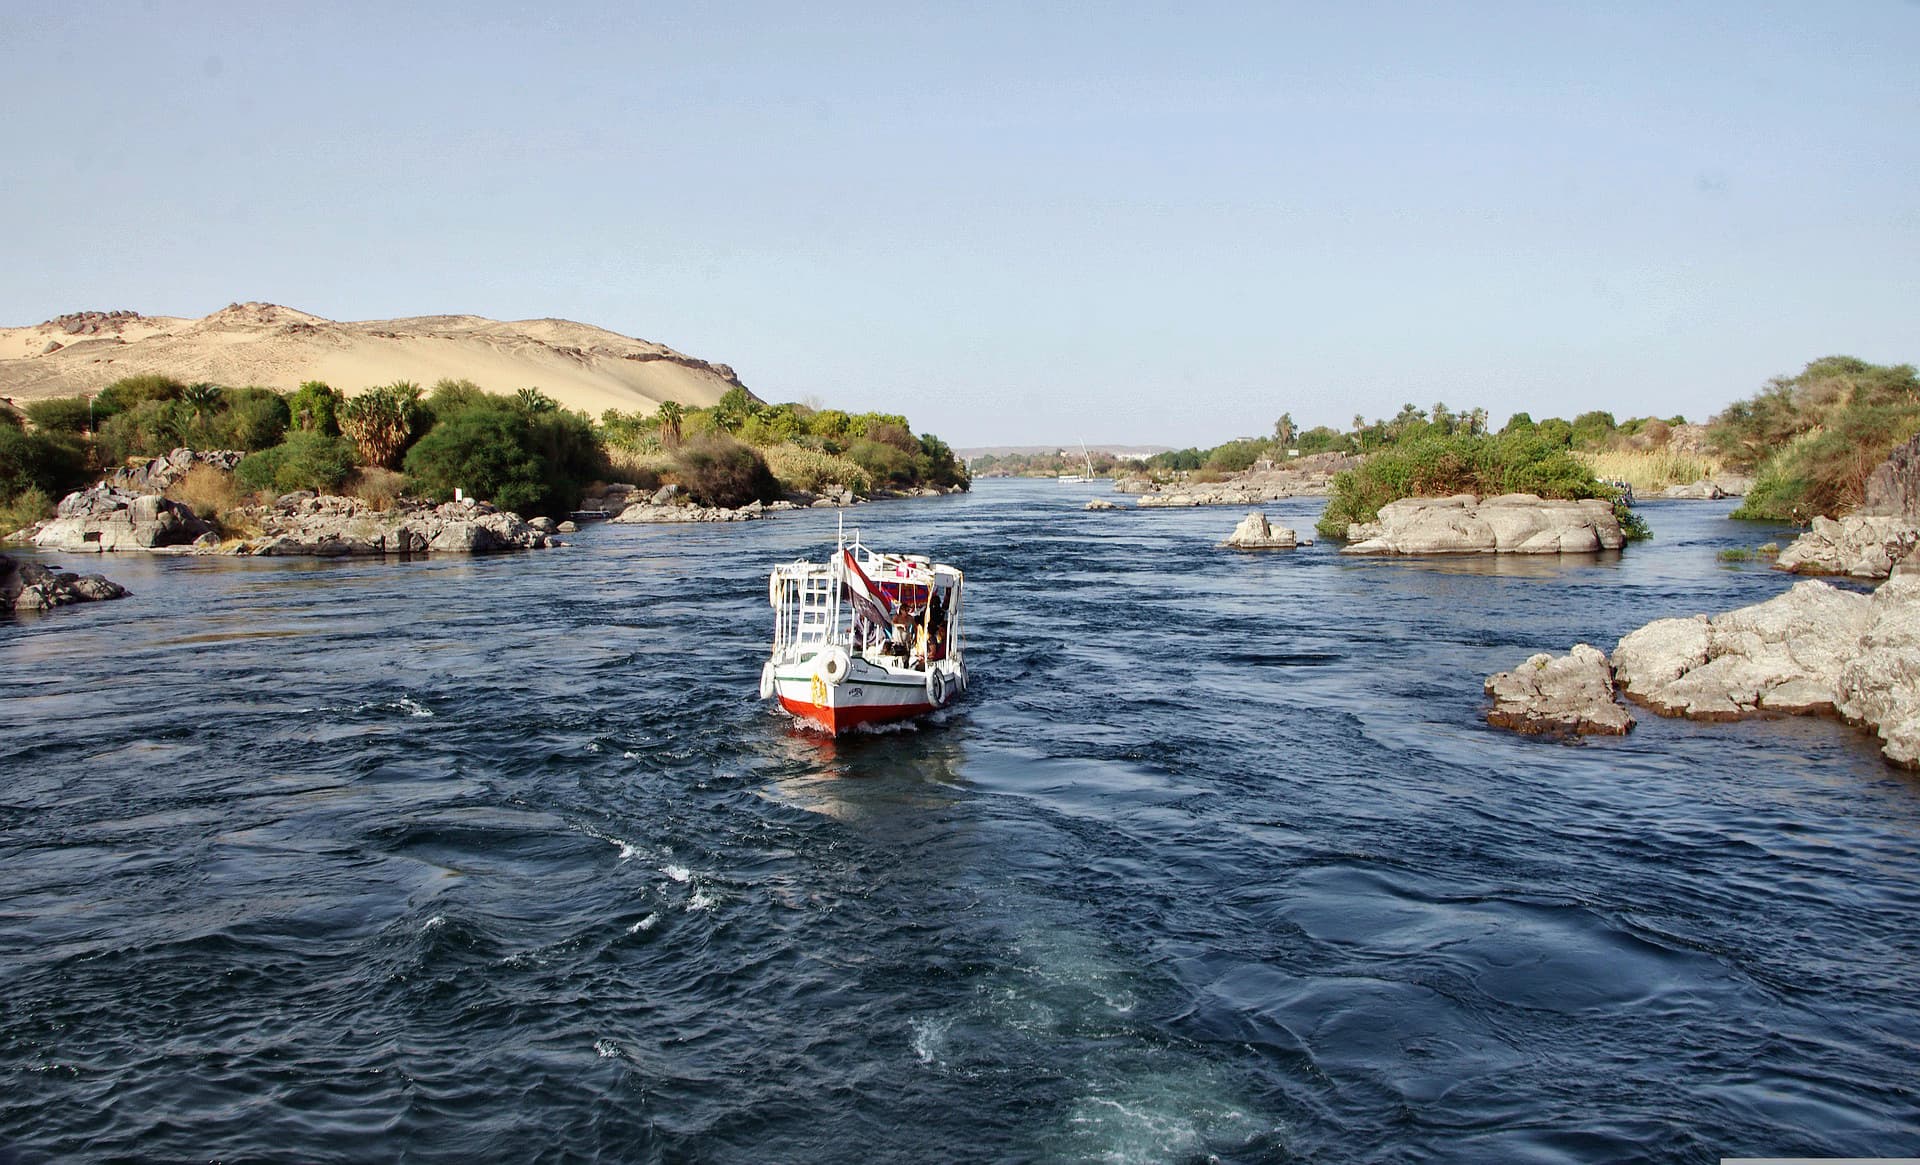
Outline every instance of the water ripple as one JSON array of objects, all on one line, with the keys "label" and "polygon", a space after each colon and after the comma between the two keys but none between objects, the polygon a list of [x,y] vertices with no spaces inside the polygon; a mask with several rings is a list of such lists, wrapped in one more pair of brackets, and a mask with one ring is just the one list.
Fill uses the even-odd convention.
[{"label": "water ripple", "polygon": [[[1481,723],[1479,679],[1538,650],[1611,641],[1650,618],[1724,609],[1779,593],[1790,579],[1715,562],[1716,550],[1779,536],[1724,521],[1725,504],[1648,504],[1658,542],[1619,555],[1522,561],[1355,562],[1322,545],[1263,557],[1213,551],[1237,515],[1219,511],[1089,514],[1059,485],[986,483],[970,497],[857,510],[871,539],[928,550],[968,570],[973,690],[930,724],[825,741],[756,701],[767,564],[821,553],[835,518],[811,513],[728,529],[598,527],[546,555],[374,563],[115,558],[109,570],[136,598],[0,625],[0,1071],[0,1157],[360,1160],[398,1156],[632,1160],[1713,1160],[1729,1154],[1892,1155],[1920,1144],[1920,1012],[1910,982],[1920,958],[1920,786],[1844,725],[1803,719],[1707,727],[1650,718],[1629,738],[1565,745],[1501,735]],[[1318,502],[1268,507],[1296,529],[1312,523]]]}]

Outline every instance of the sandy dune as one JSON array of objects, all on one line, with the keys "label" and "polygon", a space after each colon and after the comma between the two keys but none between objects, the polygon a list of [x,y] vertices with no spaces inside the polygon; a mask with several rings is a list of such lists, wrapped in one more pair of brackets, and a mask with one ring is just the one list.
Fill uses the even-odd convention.
[{"label": "sandy dune", "polygon": [[535,386],[565,405],[597,416],[607,408],[648,412],[665,400],[708,406],[739,382],[732,369],[683,355],[667,347],[572,321],[553,319],[501,322],[474,316],[432,316],[342,323],[273,304],[245,303],[196,319],[142,316],[129,312],[77,312],[31,327],[0,328],[0,395],[22,401],[96,390],[126,375],[159,371],[185,380],[291,389],[306,380],[322,380],[349,394],[402,379],[428,387],[443,377],[466,378],[495,393]]}]

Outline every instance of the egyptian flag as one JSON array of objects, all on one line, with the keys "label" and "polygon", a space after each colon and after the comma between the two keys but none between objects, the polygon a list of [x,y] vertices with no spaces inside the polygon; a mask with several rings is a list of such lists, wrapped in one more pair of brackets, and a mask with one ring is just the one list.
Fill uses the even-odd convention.
[{"label": "egyptian flag", "polygon": [[892,620],[891,604],[864,573],[850,550],[843,549],[843,587],[858,614],[872,625],[882,628],[890,627]]}]

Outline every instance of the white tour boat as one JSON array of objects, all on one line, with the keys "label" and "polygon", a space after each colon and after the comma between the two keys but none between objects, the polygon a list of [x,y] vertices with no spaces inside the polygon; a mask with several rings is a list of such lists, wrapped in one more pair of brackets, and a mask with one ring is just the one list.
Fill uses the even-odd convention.
[{"label": "white tour boat", "polygon": [[920,556],[876,553],[862,544],[856,531],[852,543],[840,542],[828,563],[801,561],[778,566],[770,573],[769,598],[775,614],[772,652],[761,673],[760,696],[777,697],[784,710],[836,734],[857,726],[910,718],[944,706],[964,691],[967,682],[961,636],[962,571]]}]

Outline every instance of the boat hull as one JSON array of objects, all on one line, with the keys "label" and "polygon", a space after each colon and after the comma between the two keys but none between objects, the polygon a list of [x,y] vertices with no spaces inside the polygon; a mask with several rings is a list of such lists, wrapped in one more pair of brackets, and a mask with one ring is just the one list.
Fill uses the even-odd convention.
[{"label": "boat hull", "polygon": [[936,680],[937,693],[930,690],[925,678],[888,672],[857,659],[841,682],[829,683],[816,672],[776,672],[773,678],[773,693],[784,710],[835,735],[859,727],[911,719],[931,712],[951,702],[964,685],[964,672],[943,669]]}]

